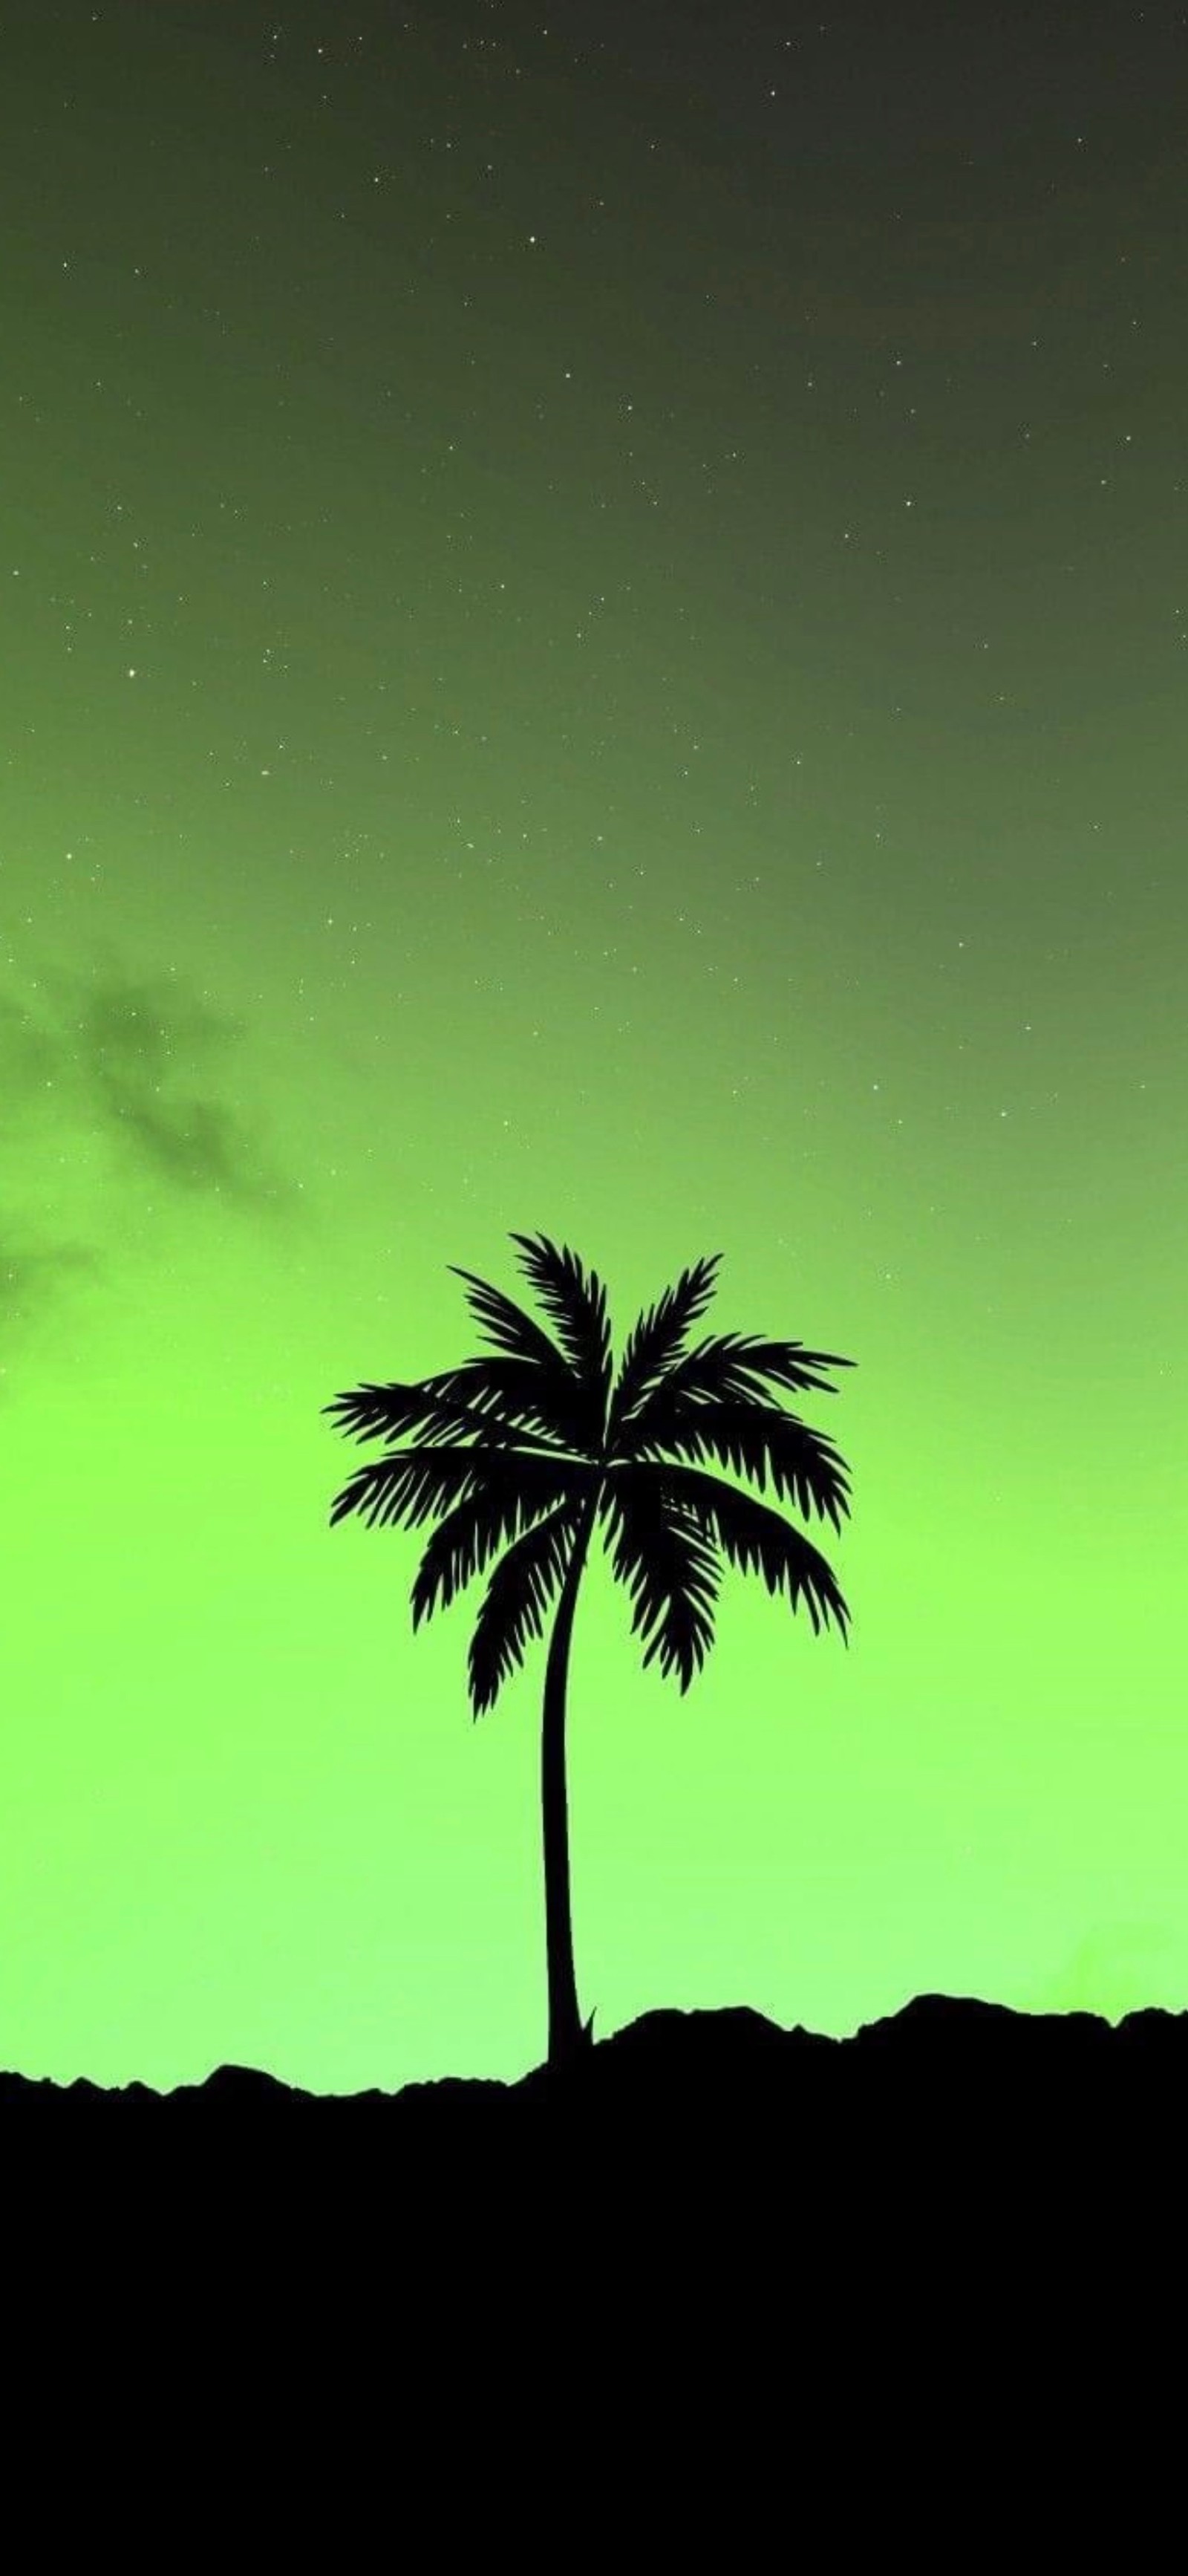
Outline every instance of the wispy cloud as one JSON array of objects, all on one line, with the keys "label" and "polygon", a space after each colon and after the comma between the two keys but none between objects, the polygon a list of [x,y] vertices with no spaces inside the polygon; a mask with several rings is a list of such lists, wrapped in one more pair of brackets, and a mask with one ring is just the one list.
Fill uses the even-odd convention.
[{"label": "wispy cloud", "polygon": [[232,1076],[217,1082],[210,1077],[210,1062],[230,1054],[248,1035],[247,1021],[217,1009],[173,975],[152,979],[110,975],[99,981],[74,980],[73,989],[56,977],[65,1007],[61,1026],[72,1075],[90,1109],[128,1164],[184,1197],[220,1196],[269,1214],[296,1199],[297,1189],[265,1147],[262,1123],[231,1098]]},{"label": "wispy cloud", "polygon": [[21,1110],[43,1095],[53,1078],[60,1051],[51,1034],[36,1023],[29,1009],[10,992],[0,991],[0,1090],[7,1124],[13,1111]]},{"label": "wispy cloud", "polygon": [[104,1265],[96,1247],[82,1243],[60,1242],[35,1248],[0,1222],[0,1331],[7,1343],[9,1328],[30,1322],[61,1302],[63,1292],[75,1279],[100,1275]]},{"label": "wispy cloud", "polygon": [[[0,993],[0,1328],[5,1344],[22,1325],[32,1325],[85,1283],[105,1280],[118,1265],[119,1240],[128,1223],[128,1192],[182,1210],[227,1203],[243,1217],[284,1231],[307,1217],[301,1184],[284,1169],[268,1138],[266,1121],[246,1104],[250,1030],[245,1019],[222,1010],[180,973],[136,974],[110,962],[89,972],[44,966],[18,991],[13,978]],[[102,1187],[84,1228],[66,1221],[80,1172],[97,1160]],[[54,1216],[55,1181],[61,1177],[61,1218]]]}]

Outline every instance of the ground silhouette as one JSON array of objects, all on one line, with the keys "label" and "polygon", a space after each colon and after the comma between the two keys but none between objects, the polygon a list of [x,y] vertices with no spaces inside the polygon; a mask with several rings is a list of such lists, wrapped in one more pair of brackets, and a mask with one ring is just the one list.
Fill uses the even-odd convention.
[{"label": "ground silhouette", "polygon": [[[1024,2189],[1067,2158],[1082,2171],[1139,2162],[1153,2177],[1169,2153],[1180,2159],[1188,2099],[1188,2012],[1132,2011],[1115,2026],[1090,2013],[1031,2014],[976,2000],[927,1994],[842,2039],[780,2026],[749,2008],[649,2012],[598,2043],[567,2069],[541,2064],[516,2080],[450,2078],[340,2096],[311,2094],[255,2069],[230,2064],[166,2093],[138,2082],[113,2088],[0,2073],[0,2150],[10,2163],[59,2151],[84,2157],[92,2175],[102,2166],[167,2177],[187,2164],[267,2168],[279,2190],[331,2169],[362,2194],[375,2182],[431,2200],[446,2193],[459,2172],[512,2185],[522,2203],[556,2180],[558,2155],[600,2171],[604,2187],[661,2174],[672,2204],[695,2199],[704,2231],[775,2208],[795,2172],[812,2170],[826,2195],[857,2169],[876,2195],[891,2178],[916,2190],[987,2178]],[[730,2197],[745,2182],[746,2211]]]},{"label": "ground silhouette", "polygon": [[438,2516],[490,2512],[473,2480],[480,2437],[519,2491],[534,2438],[546,2437],[571,2486],[614,2473],[648,2496],[666,2531],[704,2547],[706,2476],[725,2480],[731,2517],[771,2514],[824,2478],[849,2532],[865,2513],[885,2532],[887,2492],[868,2476],[872,2442],[894,2439],[910,2485],[955,2530],[988,2479],[1019,2475],[1021,2434],[1055,2482],[1059,2440],[1077,2442],[1095,2391],[1150,2388],[1158,2355],[1178,2343],[1188,2271],[1184,2224],[1188,2014],[1150,2010],[1112,2026],[1087,2013],[1035,2016],[930,1994],[844,2040],[777,2026],[750,2009],[647,2012],[561,2072],[545,2063],[514,2082],[455,2079],[321,2098],[235,2065],[168,2093],[0,2076],[9,2349],[104,2358],[107,2373],[135,2365],[145,2415],[195,2382],[237,2413],[251,2457],[261,2419],[312,2420],[315,2452],[333,2421],[374,2422],[377,2463],[398,2434],[404,2495],[415,2442]]}]

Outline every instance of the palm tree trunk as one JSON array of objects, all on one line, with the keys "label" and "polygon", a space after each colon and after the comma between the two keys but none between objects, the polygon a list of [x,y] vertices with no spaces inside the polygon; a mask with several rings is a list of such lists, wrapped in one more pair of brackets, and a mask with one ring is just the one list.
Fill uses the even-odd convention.
[{"label": "palm tree trunk", "polygon": [[542,1727],[541,1782],[548,1992],[548,2062],[551,2067],[572,2064],[590,2042],[590,2028],[582,2024],[578,2007],[572,1933],[565,1729],[568,1661],[576,1600],[594,1518],[593,1502],[582,1520],[560,1596],[547,1657]]}]

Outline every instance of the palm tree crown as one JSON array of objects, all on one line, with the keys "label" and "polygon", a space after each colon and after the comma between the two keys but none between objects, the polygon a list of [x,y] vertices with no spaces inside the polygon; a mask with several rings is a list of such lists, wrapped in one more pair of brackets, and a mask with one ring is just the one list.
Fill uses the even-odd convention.
[{"label": "palm tree crown", "polygon": [[822,1372],[854,1363],[792,1342],[725,1333],[688,1345],[689,1331],[715,1292],[718,1255],[699,1260],[634,1325],[614,1380],[605,1291],[598,1276],[544,1236],[514,1235],[519,1261],[556,1338],[499,1290],[461,1269],[469,1305],[491,1347],[484,1355],[416,1383],[364,1384],[323,1407],[347,1436],[406,1442],[355,1470],[331,1507],[331,1524],[359,1511],[370,1525],[436,1521],[411,1587],[414,1629],[496,1559],[469,1645],[469,1693],[475,1717],[491,1707],[560,1590],[546,1683],[544,1770],[546,1896],[550,1896],[551,2057],[571,2048],[576,2005],[556,2002],[553,1948],[568,1941],[568,1861],[564,1783],[564,1691],[573,1607],[590,1537],[601,1519],[617,1577],[629,1587],[647,1651],[686,1691],[712,1645],[721,1556],[806,1608],[815,1633],[834,1619],[845,1643],[849,1611],[825,1556],[777,1511],[700,1466],[707,1458],[821,1516],[839,1530],[850,1505],[847,1472],[833,1444],[771,1398],[770,1390],[837,1392]]}]

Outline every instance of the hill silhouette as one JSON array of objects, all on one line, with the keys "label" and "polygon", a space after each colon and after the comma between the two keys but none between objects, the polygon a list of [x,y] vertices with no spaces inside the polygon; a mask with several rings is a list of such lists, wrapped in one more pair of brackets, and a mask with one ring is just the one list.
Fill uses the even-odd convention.
[{"label": "hill silhouette", "polygon": [[90,2178],[170,2195],[188,2171],[202,2174],[208,2192],[222,2181],[267,2178],[278,2202],[330,2177],[359,2217],[374,2193],[414,2195],[421,2211],[448,2201],[459,2225],[477,2197],[488,2216],[493,2189],[526,2210],[556,2187],[559,2168],[596,2175],[601,2207],[626,2192],[645,2200],[659,2179],[668,2215],[695,2206],[700,2237],[782,2221],[808,2173],[822,2206],[860,2175],[864,2207],[879,2205],[893,2188],[933,2205],[977,2191],[1025,2198],[1059,2178],[1065,2191],[1141,2171],[1148,2195],[1179,2160],[1188,2100],[1188,2013],[1136,2010],[1114,2025],[1088,2012],[1031,2014],[980,2001],[929,1994],[841,2039],[778,2025],[752,2009],[653,2010],[599,2042],[569,2067],[536,2066],[516,2082],[456,2077],[340,2096],[318,2096],[253,2068],[221,2064],[203,2080],[164,2093],[137,2081],[115,2089],[0,2073],[0,2149],[7,2172],[46,2177],[58,2159],[79,2160]]},{"label": "hill silhouette", "polygon": [[5,2184],[11,2343],[59,2374],[72,2352],[134,2371],[145,2421],[196,2382],[255,2439],[262,2407],[328,2424],[379,2420],[378,2461],[394,2420],[405,2427],[401,2479],[419,2462],[452,2512],[489,2510],[450,2450],[464,2409],[459,2458],[474,2467],[476,2439],[518,2473],[527,2427],[547,2433],[574,2479],[591,2446],[698,2547],[704,2537],[705,2479],[716,2461],[737,2521],[795,2453],[798,2481],[830,2471],[850,2530],[865,2512],[885,2530],[886,2493],[859,2483],[846,2444],[892,2438],[943,2504],[952,2461],[997,2425],[1006,2462],[1025,2412],[1041,2450],[1060,2409],[1085,2414],[1093,2390],[1148,2387],[1184,2301],[1188,2015],[1150,2009],[1112,2026],[1088,2013],[1038,2015],[928,1994],[843,2040],[778,2026],[751,2009],[651,2012],[596,2044],[573,2068],[536,2067],[517,2082],[455,2079],[322,2098],[235,2064],[168,2093],[0,2076],[0,2176]]}]

